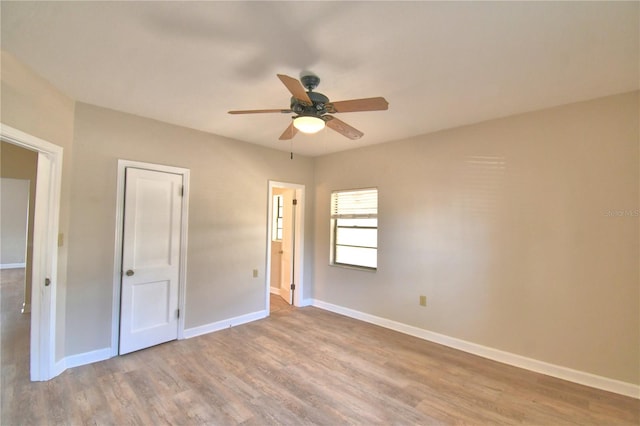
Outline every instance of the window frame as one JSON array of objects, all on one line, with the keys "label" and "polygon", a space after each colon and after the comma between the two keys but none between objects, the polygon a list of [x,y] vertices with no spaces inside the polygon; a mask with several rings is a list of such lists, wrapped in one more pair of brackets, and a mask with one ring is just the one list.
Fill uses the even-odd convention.
[{"label": "window frame", "polygon": [[[377,187],[337,190],[331,191],[330,202],[330,266],[336,266],[351,269],[355,269],[373,272],[376,272],[378,268],[378,248],[379,250],[378,235],[379,226],[378,219],[378,198],[379,192]],[[334,205],[337,201],[334,201],[335,194],[343,193],[364,192],[375,191],[375,213],[352,213],[341,215],[334,212]],[[337,244],[338,238],[338,231],[340,228],[345,229],[374,229],[376,233],[376,247],[366,246],[357,246],[342,244]],[[375,267],[359,264],[339,262],[336,259],[338,246],[347,247],[356,247],[375,250]],[[338,219],[375,219],[376,226],[338,226]]]},{"label": "window frame", "polygon": [[272,241],[278,242],[282,242],[283,230],[283,222],[284,198],[282,194],[277,194],[273,196],[273,211],[272,234]]}]

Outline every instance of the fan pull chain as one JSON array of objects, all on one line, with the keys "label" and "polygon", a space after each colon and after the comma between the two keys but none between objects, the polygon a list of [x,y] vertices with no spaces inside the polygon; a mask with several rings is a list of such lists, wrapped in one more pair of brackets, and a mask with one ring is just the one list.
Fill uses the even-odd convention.
[{"label": "fan pull chain", "polygon": [[290,142],[290,160],[293,160],[293,139],[291,139]]}]

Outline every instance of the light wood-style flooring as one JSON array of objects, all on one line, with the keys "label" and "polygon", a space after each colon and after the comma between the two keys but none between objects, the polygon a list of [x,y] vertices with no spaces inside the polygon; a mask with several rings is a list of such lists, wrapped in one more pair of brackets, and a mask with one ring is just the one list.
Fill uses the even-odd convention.
[{"label": "light wood-style flooring", "polygon": [[277,297],[272,297],[271,314],[269,318],[192,339],[176,341],[105,361],[68,370],[49,382],[30,383],[28,371],[28,327],[19,313],[19,300],[12,300],[19,292],[11,287],[18,278],[2,270],[2,400],[0,425],[124,425],[129,424],[172,425],[429,425],[452,424],[488,425],[507,424],[544,425],[640,425],[640,401],[567,382],[501,364],[312,307],[292,308]]}]

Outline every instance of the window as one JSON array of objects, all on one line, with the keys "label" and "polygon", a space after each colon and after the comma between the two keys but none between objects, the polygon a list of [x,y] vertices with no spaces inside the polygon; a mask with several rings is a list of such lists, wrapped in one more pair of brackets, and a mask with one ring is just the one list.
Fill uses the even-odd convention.
[{"label": "window", "polygon": [[377,266],[377,225],[378,193],[377,189],[364,189],[360,190],[338,191],[332,193],[331,198],[331,264],[352,266],[376,270]]},{"label": "window", "polygon": [[272,236],[273,241],[281,241],[283,233],[283,195],[275,195],[273,198],[273,215]]}]

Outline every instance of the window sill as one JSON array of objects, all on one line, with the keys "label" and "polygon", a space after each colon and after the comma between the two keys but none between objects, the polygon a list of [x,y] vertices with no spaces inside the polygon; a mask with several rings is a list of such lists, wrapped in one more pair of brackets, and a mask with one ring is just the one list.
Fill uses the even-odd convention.
[{"label": "window sill", "polygon": [[335,263],[330,263],[329,266],[332,267],[362,271],[367,272],[375,273],[377,272],[377,268],[373,268],[361,266],[352,265]]}]

